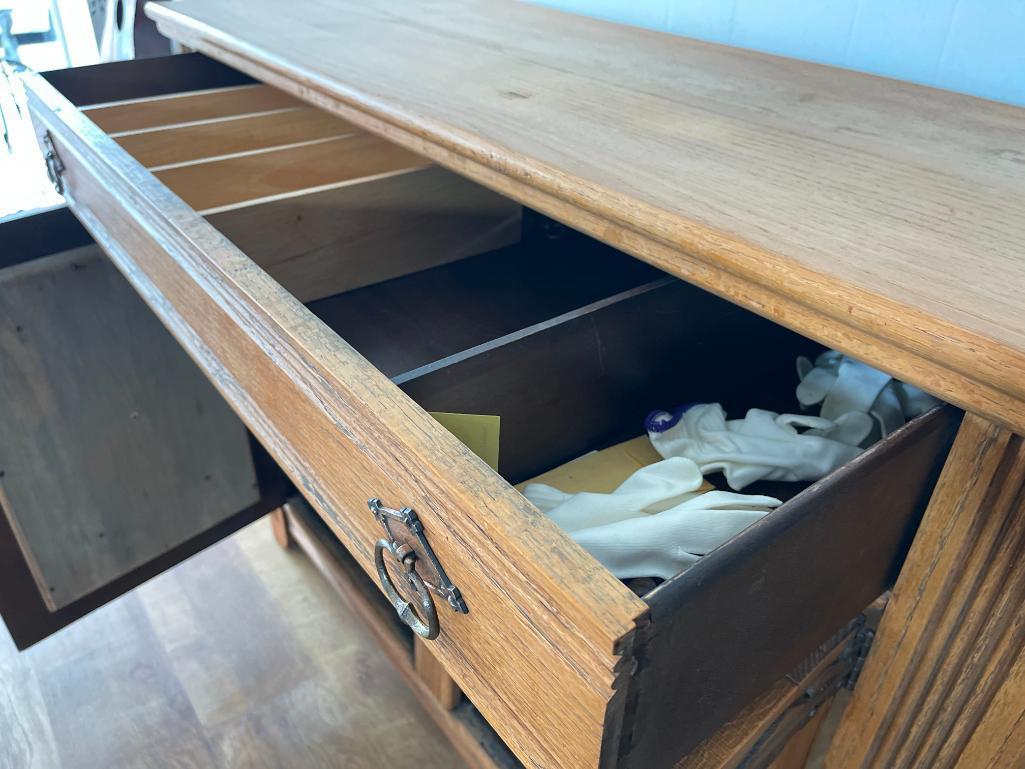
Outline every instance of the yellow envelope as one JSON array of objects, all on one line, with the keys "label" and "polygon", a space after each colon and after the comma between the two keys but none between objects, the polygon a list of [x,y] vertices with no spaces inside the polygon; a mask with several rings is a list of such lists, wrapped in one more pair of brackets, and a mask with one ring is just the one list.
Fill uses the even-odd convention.
[{"label": "yellow envelope", "polygon": [[478,456],[494,469],[498,469],[499,454],[500,416],[438,412],[429,412],[433,417]]},{"label": "yellow envelope", "polygon": [[[591,492],[610,493],[631,475],[642,467],[661,461],[662,457],[653,449],[647,434],[599,451],[591,452],[522,483],[516,486],[521,492],[526,484],[534,482],[547,484],[567,493]],[[715,488],[705,480],[699,490],[706,491]]]}]

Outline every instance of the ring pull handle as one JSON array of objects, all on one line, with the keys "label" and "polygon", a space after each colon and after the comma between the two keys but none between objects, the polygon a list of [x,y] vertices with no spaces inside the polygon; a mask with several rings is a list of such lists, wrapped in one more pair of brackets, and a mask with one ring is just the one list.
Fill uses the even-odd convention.
[{"label": "ring pull handle", "polygon": [[[432,640],[438,636],[440,629],[435,596],[440,597],[457,613],[469,613],[460,591],[449,579],[426,537],[423,525],[414,511],[406,507],[395,509],[384,506],[378,498],[368,499],[368,506],[387,534],[375,544],[375,564],[379,579],[387,597],[403,622],[425,639]],[[386,552],[401,569],[403,577],[415,596],[415,603],[402,597],[388,570],[385,558]]]},{"label": "ring pull handle", "polygon": [[[375,548],[375,563],[380,581],[388,599],[402,621],[416,633],[427,640],[433,640],[439,635],[440,627],[435,602],[422,578],[415,570],[416,556],[408,546],[402,545],[396,548],[389,540],[381,538],[377,542]],[[387,552],[402,568],[404,577],[418,599],[418,610],[414,610],[413,604],[402,597],[396,588],[388,571],[384,556]]]},{"label": "ring pull handle", "polygon": [[42,137],[42,142],[46,151],[44,157],[48,177],[59,195],[64,195],[64,187],[61,175],[64,171],[65,167],[55,148],[50,133],[47,131]]}]

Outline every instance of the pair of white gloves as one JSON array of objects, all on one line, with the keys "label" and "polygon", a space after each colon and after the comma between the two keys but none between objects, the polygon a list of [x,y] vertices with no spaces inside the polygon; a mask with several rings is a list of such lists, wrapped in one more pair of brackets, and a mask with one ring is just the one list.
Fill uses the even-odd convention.
[{"label": "pair of white gloves", "polygon": [[744,419],[728,420],[720,404],[700,404],[673,412],[652,412],[646,424],[651,443],[664,460],[639,470],[611,493],[566,494],[546,484],[527,484],[523,494],[620,578],[674,576],[781,504],[778,499],[719,491],[699,492],[704,474],[722,471],[730,487],[738,491],[758,480],[802,481],[819,479],[858,455],[867,446],[940,402],[936,398],[835,351],[826,351],[813,362],[803,357],[796,362],[800,381],[795,395],[804,408],[821,404],[820,416],[775,413],[751,408]]}]

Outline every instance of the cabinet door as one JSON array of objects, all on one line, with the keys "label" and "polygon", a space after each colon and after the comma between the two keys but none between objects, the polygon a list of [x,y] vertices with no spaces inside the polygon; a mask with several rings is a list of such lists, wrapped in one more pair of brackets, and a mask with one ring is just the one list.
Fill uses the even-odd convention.
[{"label": "cabinet door", "polygon": [[[0,612],[21,649],[268,511],[281,502],[285,485],[277,469],[260,457],[258,471],[247,431],[214,388],[96,245],[88,244],[0,269]],[[26,220],[0,224],[0,240],[16,248],[26,230],[36,229],[40,239],[68,243],[88,238],[62,217],[67,213],[48,213],[38,227]]]}]

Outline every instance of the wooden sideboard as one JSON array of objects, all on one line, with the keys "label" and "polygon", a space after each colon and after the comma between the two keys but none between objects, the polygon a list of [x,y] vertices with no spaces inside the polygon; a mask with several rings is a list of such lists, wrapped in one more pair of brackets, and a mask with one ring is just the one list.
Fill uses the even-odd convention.
[{"label": "wooden sideboard", "polygon": [[[270,2],[179,2],[146,6],[162,33],[197,53],[25,77],[30,112],[66,210],[0,225],[14,249],[0,278],[0,307],[16,328],[56,326],[55,333],[3,337],[2,362],[74,360],[76,388],[53,365],[14,385],[3,415],[22,440],[3,483],[9,558],[23,588],[0,596],[0,610],[23,646],[233,526],[299,495],[273,518],[282,542],[296,541],[321,563],[472,760],[550,768],[766,767],[837,690],[854,688],[828,751],[826,767],[1018,767],[1025,758],[1021,590],[1025,411],[1023,110],[956,94],[577,17],[516,2],[319,2],[284,24]],[[637,435],[645,412],[678,399],[791,410],[794,356],[833,346],[953,403],[914,420],[676,577],[643,596],[634,594],[528,503],[511,485],[587,451]],[[504,428],[496,473],[426,412],[501,414]],[[197,512],[169,534],[154,535],[166,514],[132,518],[150,474],[171,489],[162,501]],[[83,517],[67,490],[99,451],[108,459]],[[890,587],[893,592],[873,640],[855,618]],[[83,537],[49,553],[42,508],[56,528],[80,526]],[[32,493],[52,471],[56,450],[69,458],[54,500]],[[36,395],[42,387],[81,405],[78,422]],[[129,331],[106,355],[68,356],[67,349],[99,349]],[[110,560],[105,536],[137,544]],[[98,309],[125,305],[141,315],[105,317]],[[89,582],[78,581],[77,556],[91,566]],[[48,298],[22,307],[27,289]],[[57,313],[77,301],[85,314]]]}]

